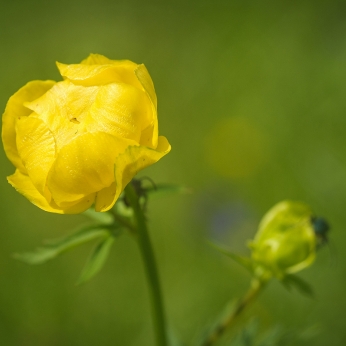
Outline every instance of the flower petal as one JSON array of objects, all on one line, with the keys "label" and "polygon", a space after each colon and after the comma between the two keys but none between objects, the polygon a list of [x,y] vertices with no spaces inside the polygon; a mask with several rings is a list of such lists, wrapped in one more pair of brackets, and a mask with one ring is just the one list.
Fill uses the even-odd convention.
[{"label": "flower petal", "polygon": [[77,86],[68,81],[58,83],[40,98],[35,100],[34,102],[26,103],[26,106],[39,115],[40,119],[44,121],[55,137],[57,149],[57,151],[82,132],[84,119],[88,116],[89,109],[93,103],[96,97],[98,91],[98,87],[89,87]]},{"label": "flower petal", "polygon": [[157,106],[157,98],[156,93],[154,87],[154,85],[149,73],[144,64],[139,64],[135,70],[135,73],[139,81],[142,85],[145,90],[148,94],[156,110]]},{"label": "flower petal", "polygon": [[35,187],[38,189],[41,194],[47,197],[45,189],[47,176],[55,158],[55,141],[53,135],[44,123],[43,121],[34,116],[30,116],[28,117],[22,117],[16,121],[16,130],[17,136],[16,140],[19,156],[20,156],[30,178]]},{"label": "flower petal", "polygon": [[17,169],[15,173],[7,178],[9,183],[20,193],[35,205],[44,210],[50,212],[62,214],[75,214],[80,213],[88,209],[93,203],[95,198],[95,194],[87,196],[71,207],[63,208],[58,207],[54,202],[49,203],[38,191],[33,184],[28,176],[22,173]]},{"label": "flower petal", "polygon": [[89,65],[97,65],[112,64],[113,62],[112,60],[100,54],[90,54],[86,59],[82,60],[80,64]]},{"label": "flower petal", "polygon": [[130,139],[134,140],[138,143],[141,137],[142,130],[148,127],[150,123],[151,113],[151,105],[146,93],[139,89],[127,84],[112,83],[104,86],[100,86],[96,99],[89,111],[89,117],[85,120],[86,132],[93,132],[99,131],[108,133],[118,137]]},{"label": "flower petal", "polygon": [[136,142],[124,139],[117,138],[106,133],[98,132],[94,133],[86,133],[76,138],[63,147],[59,152],[48,176],[47,185],[52,195],[53,200],[60,206],[63,207],[90,194],[101,190],[111,185],[114,181],[114,163],[117,156],[124,151],[130,145],[136,145]]},{"label": "flower petal", "polygon": [[157,107],[157,99],[153,83],[151,78],[144,64],[140,64],[135,71],[135,73],[139,81],[142,85],[148,96],[151,102],[152,110],[152,116],[150,124],[142,133],[140,141],[140,144],[152,148],[156,148],[158,144],[158,130]]},{"label": "flower petal", "polygon": [[109,60],[105,63],[97,64],[90,64],[91,62],[95,62],[102,59],[90,58],[87,63],[77,64],[72,64],[68,65],[57,62],[57,66],[61,75],[76,84],[86,86],[102,85],[115,82],[129,84],[141,89],[142,89],[142,85],[139,82],[134,72],[138,65],[128,60],[121,60],[115,61]]},{"label": "flower petal", "polygon": [[25,169],[19,156],[16,144],[15,124],[17,119],[24,116],[28,116],[33,112],[22,105],[26,102],[35,100],[41,96],[56,83],[53,81],[33,81],[28,83],[14,94],[9,100],[3,115],[2,126],[2,138],[5,151],[7,156],[14,166],[25,172]]},{"label": "flower petal", "polygon": [[142,146],[130,146],[121,154],[115,159],[115,184],[109,188],[97,194],[95,202],[95,210],[103,212],[109,210],[114,204],[126,186],[139,171],[156,162],[170,151],[171,147],[166,138],[161,135],[158,140],[158,146],[156,150]]},{"label": "flower petal", "polygon": [[119,195],[117,192],[117,185],[114,181],[109,187],[103,189],[96,194],[95,205],[95,211],[106,211],[110,209],[115,203],[122,191],[121,190]]}]

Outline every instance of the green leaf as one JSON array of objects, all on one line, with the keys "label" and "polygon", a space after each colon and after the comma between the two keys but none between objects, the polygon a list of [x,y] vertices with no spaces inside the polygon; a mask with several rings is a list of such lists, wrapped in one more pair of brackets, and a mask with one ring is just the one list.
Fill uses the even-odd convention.
[{"label": "green leaf", "polygon": [[229,257],[242,266],[246,269],[251,273],[253,273],[254,269],[253,262],[250,258],[238,255],[232,252],[227,248],[223,246],[216,244],[212,242],[209,242],[211,245],[213,247],[220,252],[225,255]]},{"label": "green leaf", "polygon": [[306,296],[313,298],[314,294],[312,286],[304,280],[299,277],[295,275],[289,274],[291,275],[286,275],[282,281],[281,281],[285,287],[289,290],[293,287],[297,289],[297,291]]},{"label": "green leaf", "polygon": [[255,319],[253,319],[243,331],[241,335],[241,339],[244,345],[247,346],[253,346],[255,343],[256,338],[258,334],[259,324],[258,326],[258,321]]},{"label": "green leaf", "polygon": [[192,192],[192,190],[183,186],[179,185],[171,184],[157,184],[157,185],[145,188],[146,193],[151,197],[160,197],[165,196],[171,194],[187,194]]},{"label": "green leaf", "polygon": [[222,325],[223,322],[227,316],[229,316],[234,310],[237,302],[236,300],[231,302],[230,302],[223,308],[221,312],[220,312],[208,322],[208,324],[202,328],[201,332],[200,332],[196,335],[192,344],[195,346],[198,346],[207,344],[207,339],[213,331],[217,330],[220,325]]},{"label": "green leaf", "polygon": [[43,247],[37,248],[34,252],[30,252],[18,254],[14,254],[14,258],[20,260],[29,264],[40,264],[48,261],[67,251],[72,249],[77,246],[98,238],[108,236],[110,232],[107,228],[99,225],[89,225],[91,224],[82,226],[76,233],[67,236],[61,239],[56,240],[52,241],[46,241],[47,245]]},{"label": "green leaf", "polygon": [[167,334],[168,338],[168,345],[171,346],[183,346],[183,344],[182,342],[177,335],[177,333],[170,326],[167,328],[168,330]]},{"label": "green leaf", "polygon": [[91,209],[86,210],[83,214],[95,221],[99,223],[107,225],[111,225],[114,221],[114,219],[113,215],[109,212],[97,212],[93,209],[89,208]]},{"label": "green leaf", "polygon": [[261,342],[257,345],[260,346],[276,346],[283,345],[285,344],[285,340],[287,340],[289,334],[285,333],[282,328],[278,325],[277,325],[268,330],[265,334],[261,339]]},{"label": "green leaf", "polygon": [[[303,330],[292,330],[284,328],[279,325],[275,325],[269,329],[261,333],[259,328],[255,329],[251,324],[253,322],[249,322],[235,337],[231,343],[227,342],[223,345],[242,346],[247,346],[251,345],[262,346],[275,346],[302,345],[311,340],[320,332],[320,328],[317,326],[308,327],[307,329]],[[248,335],[248,336],[244,338],[244,335]],[[305,336],[307,332],[307,338]]]},{"label": "green leaf", "polygon": [[77,284],[81,284],[86,282],[92,278],[96,274],[100,271],[108,257],[111,247],[114,241],[114,236],[109,236],[98,244],[93,251],[82,272]]}]

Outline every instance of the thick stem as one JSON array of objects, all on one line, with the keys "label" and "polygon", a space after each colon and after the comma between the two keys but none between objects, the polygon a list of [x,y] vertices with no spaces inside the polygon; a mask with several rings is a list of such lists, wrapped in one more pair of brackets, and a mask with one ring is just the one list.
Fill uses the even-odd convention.
[{"label": "thick stem", "polygon": [[253,279],[252,283],[250,288],[243,298],[238,301],[236,305],[232,310],[233,311],[219,322],[213,329],[210,333],[204,340],[201,345],[204,346],[210,346],[214,345],[217,340],[221,337],[224,332],[232,326],[243,310],[253,302],[260,292],[264,286],[265,282],[258,279]]},{"label": "thick stem", "polygon": [[155,258],[148,232],[146,221],[142,210],[139,203],[139,199],[131,183],[125,188],[126,197],[133,209],[136,222],[138,242],[144,264],[151,297],[153,319],[156,335],[156,340],[157,346],[168,346],[167,339],[165,318],[163,301]]}]

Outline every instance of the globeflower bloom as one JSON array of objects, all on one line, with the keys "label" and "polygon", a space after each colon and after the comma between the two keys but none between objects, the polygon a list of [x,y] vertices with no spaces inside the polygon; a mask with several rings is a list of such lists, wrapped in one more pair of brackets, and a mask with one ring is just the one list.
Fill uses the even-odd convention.
[{"label": "globeflower bloom", "polygon": [[317,239],[313,223],[313,214],[310,208],[305,203],[290,201],[284,201],[277,204],[266,213],[260,223],[258,231],[250,245],[252,252],[252,259],[255,264],[255,268],[260,271],[264,271],[271,275],[281,279],[285,277],[285,275],[297,272],[307,267],[313,263],[316,253]]},{"label": "globeflower bloom", "polygon": [[107,211],[112,207],[125,187],[140,170],[156,162],[170,151],[171,147],[166,138],[158,135],[157,100],[152,80],[144,64],[139,65],[127,60],[113,61],[101,55],[91,54],[88,58],[77,64],[68,65],[57,63],[58,68],[64,80],[59,82],[51,81],[31,81],[10,97],[3,115],[2,138],[6,155],[16,168],[15,173],[7,178],[10,184],[34,204],[44,210],[57,213],[81,213],[94,204],[95,211]]}]

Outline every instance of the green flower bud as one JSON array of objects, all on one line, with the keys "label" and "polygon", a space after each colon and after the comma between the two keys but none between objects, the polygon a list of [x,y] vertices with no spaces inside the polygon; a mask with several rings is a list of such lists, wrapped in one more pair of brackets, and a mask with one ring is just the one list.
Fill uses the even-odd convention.
[{"label": "green flower bud", "polygon": [[255,264],[255,271],[260,275],[274,276],[281,279],[287,274],[291,274],[299,271],[314,263],[317,241],[312,222],[313,214],[310,208],[305,203],[290,201],[283,201],[276,205],[266,213],[260,223],[258,231],[250,245],[252,252],[252,258]]}]

